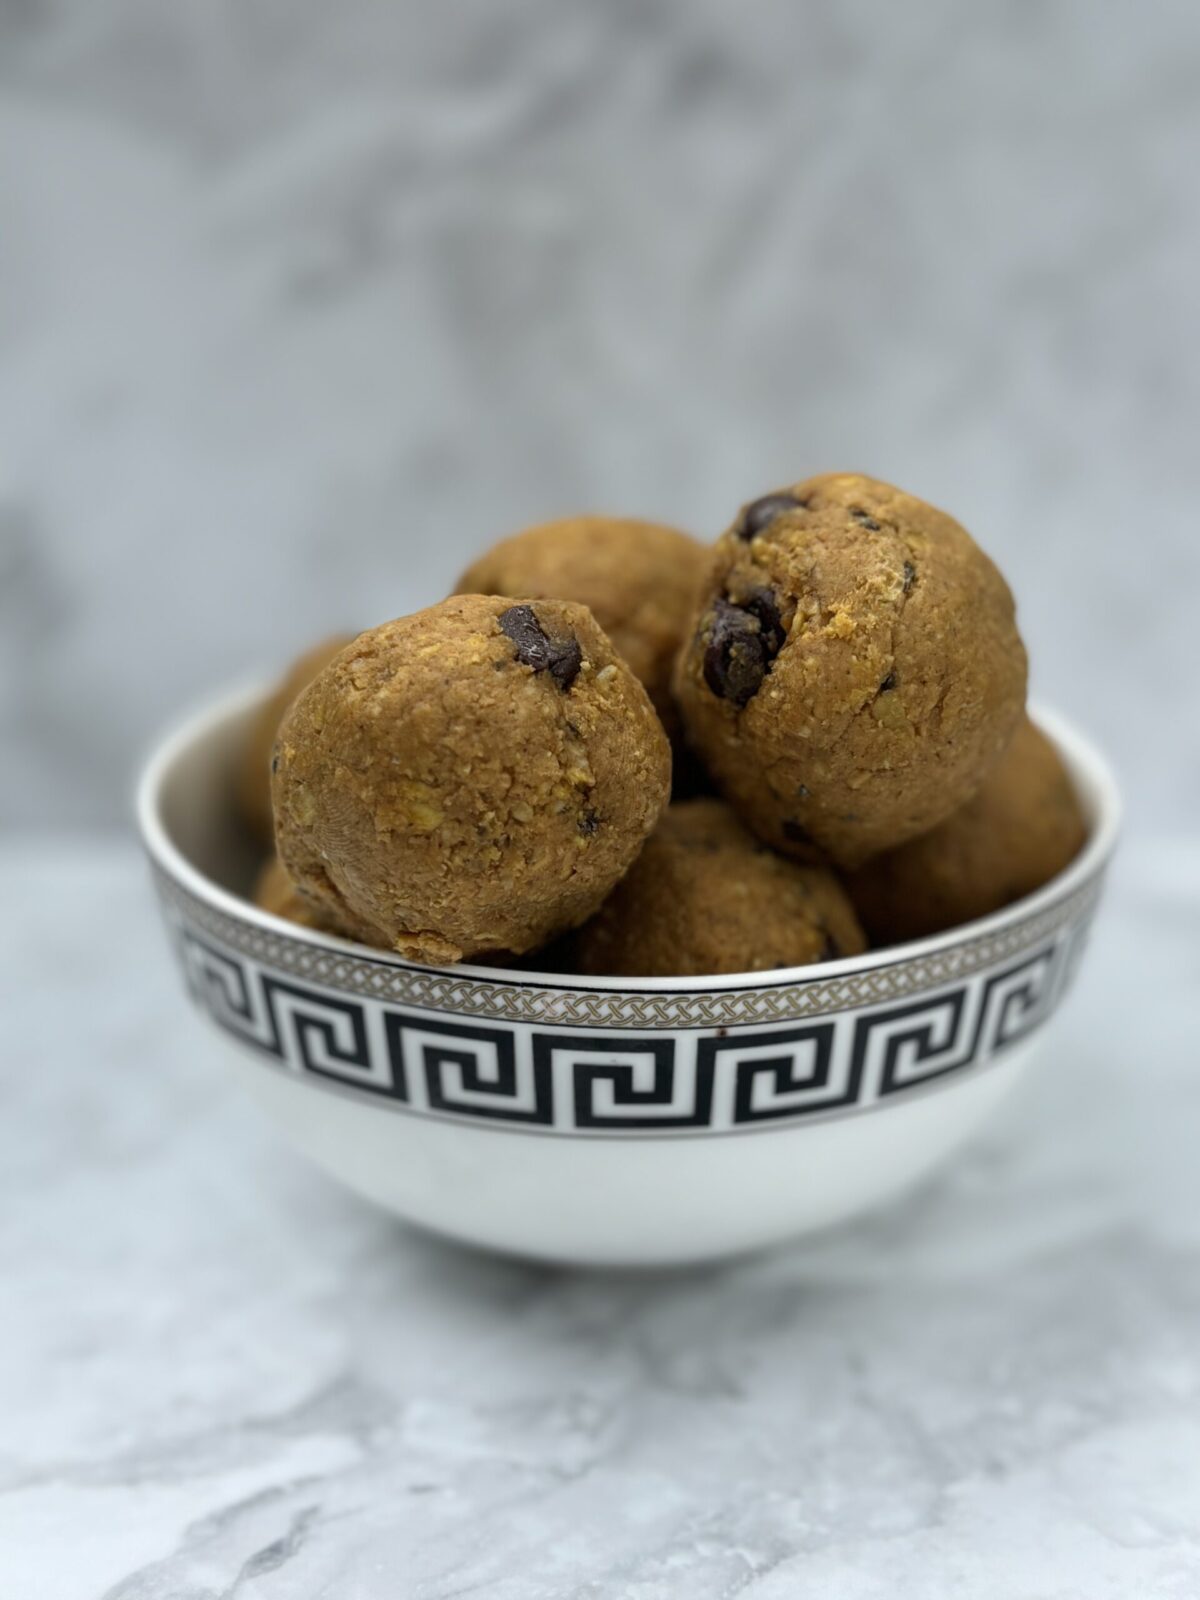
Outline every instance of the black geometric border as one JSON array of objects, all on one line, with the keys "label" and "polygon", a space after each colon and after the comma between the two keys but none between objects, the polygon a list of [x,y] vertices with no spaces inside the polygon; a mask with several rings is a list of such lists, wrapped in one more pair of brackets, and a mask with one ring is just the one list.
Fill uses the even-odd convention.
[{"label": "black geometric border", "polygon": [[[1037,953],[991,977],[985,983],[975,1046],[977,1055],[985,1048],[988,1054],[995,1054],[1020,1041],[1036,1030],[1056,1006],[1059,993],[1059,968],[1067,955],[1065,942]],[[1017,988],[1008,987],[1001,1000],[990,1038],[984,1043],[982,1033],[988,1018],[993,996],[1023,972],[1028,974],[1028,981]],[[1041,986],[1037,984],[1035,971],[1040,965],[1045,973]],[[1019,1004],[1022,1009],[1016,1017],[1012,1016],[1014,1006]]]},{"label": "black geometric border", "polygon": [[[284,1031],[279,1020],[278,998],[288,996],[320,1008],[307,1016],[298,1008],[289,1008],[300,1066],[305,1071],[341,1082],[349,1082],[372,1092],[397,1093],[394,1083],[382,1085],[370,1079],[371,1061],[365,1015],[362,1005],[346,999],[321,995],[263,972],[260,976],[261,987],[279,1054],[283,1052]],[[344,1073],[315,1061],[310,1046],[312,1034],[320,1035],[329,1057],[349,1069]],[[338,1044],[330,1014],[343,1017],[349,1022],[354,1045],[348,1051]]]},{"label": "black geometric border", "polygon": [[[856,1020],[852,1060],[854,1073],[861,1080],[872,1037],[885,1029],[884,1061],[877,1093],[881,1098],[925,1085],[937,1078],[969,1068],[996,1055],[1034,1031],[1055,1010],[1060,992],[1058,972],[1066,951],[1066,941],[1059,941],[988,977],[981,987],[970,1042],[959,1044],[969,994],[965,988],[864,1016]],[[899,1077],[899,1054],[902,1043],[915,1043],[915,1061],[932,1060],[940,1063],[925,1070]],[[948,1008],[952,1018],[951,1036],[945,1045],[936,1044],[934,1032],[939,1017]],[[912,1017],[914,1026],[904,1031],[894,1025]],[[1024,972],[1029,980],[1017,988],[1010,986]],[[947,1051],[953,1054],[957,1045],[958,1051],[950,1061],[940,1060]],[[1037,968],[1045,973],[1041,985],[1036,984]],[[1022,1006],[1022,1015],[1012,1019],[1013,1007]]]},{"label": "black geometric border", "polygon": [[[828,1112],[856,1104],[860,1085],[852,1067],[841,1094],[772,1108],[755,1108],[753,1101],[755,1080],[762,1076],[771,1076],[778,1094],[827,1089],[831,1076],[836,1038],[834,1022],[821,1022],[783,1031],[735,1035],[725,1039],[701,1039],[698,1044],[698,1058],[712,1073],[721,1054],[743,1054],[748,1050],[780,1047],[779,1057],[735,1061],[733,1120],[736,1125],[795,1118]],[[787,1045],[815,1043],[815,1059],[812,1073],[799,1081],[794,1076],[796,1052],[786,1050]]]},{"label": "black geometric border", "polygon": [[[237,958],[199,938],[189,928],[179,929],[178,946],[180,963],[188,991],[196,1003],[214,1023],[240,1042],[276,1059],[283,1060],[284,1054],[275,1017],[268,1008],[265,1014],[271,1030],[269,1039],[261,1038],[256,1030],[256,1019],[248,973],[252,972]],[[267,973],[255,973],[261,982],[267,980]],[[237,985],[235,991],[228,986],[227,976]]]},{"label": "black geometric border", "polygon": [[[780,1029],[701,1036],[680,1055],[675,1039],[626,1031],[545,1033],[535,1028],[522,1040],[509,1028],[445,1020],[381,1005],[377,1017],[384,1050],[372,1049],[373,1025],[365,1005],[278,976],[208,942],[172,918],[172,932],[189,990],[198,1006],[235,1039],[288,1070],[339,1091],[383,1097],[397,1110],[569,1135],[712,1135],[875,1109],[947,1075],[986,1064],[1048,1021],[1065,993],[1087,931],[1087,919],[1000,971],[906,1004]],[[778,1094],[807,1092],[809,1098],[783,1105],[755,1107],[752,1089],[764,1073],[773,1077]],[[588,1056],[649,1056],[654,1063],[654,1085],[635,1089],[631,1061],[587,1060]],[[777,1049],[779,1053],[737,1062],[718,1101],[718,1062],[723,1055]],[[814,1070],[796,1081],[794,1044],[816,1042]],[[691,1070],[693,1097],[690,1109],[655,1115],[686,1082]],[[488,1099],[463,1101],[447,1090],[445,1068],[456,1067],[467,1090]],[[877,1083],[868,1071],[870,1046],[883,1029],[884,1057]],[[596,1112],[594,1088],[602,1080],[612,1084],[615,1110]],[[834,1096],[820,1097],[835,1079],[838,1060],[847,1062],[845,1083]],[[497,1075],[480,1076],[479,1046],[491,1052]],[[570,1071],[555,1077],[555,1052],[566,1053]],[[901,1077],[900,1052],[904,1042],[916,1047]],[[423,1094],[412,1097],[415,1072]],[[523,1091],[529,1105],[511,1104]]]},{"label": "black geometric border", "polygon": [[[885,1032],[884,1060],[878,1092],[881,1097],[911,1089],[972,1065],[976,1058],[976,1040],[962,1047],[955,1059],[902,1078],[899,1074],[900,1047],[905,1043],[915,1043],[917,1062],[937,1059],[958,1042],[968,995],[966,988],[959,988],[934,999],[924,999],[864,1016],[856,1021],[852,1058],[855,1075],[861,1080],[872,1038],[881,1031]],[[940,1014],[943,1018],[948,1011],[952,1019],[951,1037],[946,1045],[936,1045],[933,1034]],[[912,1027],[898,1030],[895,1025],[904,1022],[912,1018]]]},{"label": "black geometric border", "polygon": [[[508,1030],[486,1028],[465,1024],[449,1024],[390,1010],[384,1012],[385,1031],[394,1075],[403,1080],[406,1069],[406,1036],[412,1034],[446,1036],[447,1045],[435,1047],[423,1039],[420,1052],[428,1104],[433,1110],[452,1115],[548,1126],[553,1122],[553,1104],[549,1071],[535,1061],[532,1072],[533,1106],[528,1109],[503,1103],[518,1097],[520,1082],[514,1035]],[[456,1100],[446,1093],[442,1070],[447,1064],[459,1068],[465,1088],[474,1094],[496,1096],[495,1104]],[[468,1047],[473,1043],[485,1044],[495,1050],[498,1076],[494,1083],[479,1076],[477,1053]]]},{"label": "black geometric border", "polygon": [[[617,1130],[707,1128],[711,1122],[712,1065],[698,1060],[693,1079],[692,1111],[681,1114],[638,1114],[638,1107],[671,1106],[681,1069],[677,1069],[674,1039],[617,1034],[591,1036],[576,1034],[559,1035],[534,1033],[532,1044],[534,1062],[551,1075],[556,1051],[571,1057],[573,1124],[576,1128]],[[654,1086],[648,1090],[634,1088],[632,1064],[625,1062],[586,1061],[588,1054],[600,1056],[648,1056],[654,1060]],[[611,1083],[615,1106],[629,1109],[629,1114],[600,1114],[594,1108],[594,1088],[599,1080]]]}]

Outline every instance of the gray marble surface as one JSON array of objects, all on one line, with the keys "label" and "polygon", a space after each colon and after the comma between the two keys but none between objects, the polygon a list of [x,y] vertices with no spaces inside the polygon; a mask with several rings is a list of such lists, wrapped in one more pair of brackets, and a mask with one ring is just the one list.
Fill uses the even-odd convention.
[{"label": "gray marble surface", "polygon": [[1200,1591],[1200,1099],[1200,851],[1194,845],[1127,850],[1077,990],[1027,1091],[944,1176],[886,1214],[783,1253],[678,1275],[585,1275],[487,1259],[416,1234],[344,1194],[290,1152],[223,1077],[204,1030],[189,1017],[161,941],[143,867],[129,846],[28,840],[0,851],[0,979],[5,1027],[0,1173],[0,1592],[9,1600],[437,1600],[477,1593],[501,1600],[809,1600],[930,1600],[1189,1600]]},{"label": "gray marble surface", "polygon": [[1200,207],[1200,8],[1191,0],[978,0],[503,0],[169,0],[6,0],[0,22],[0,823],[117,821],[136,750],[182,704],[347,624],[369,624],[440,597],[476,548],[528,521],[587,508],[639,512],[715,533],[741,500],[813,470],[857,466],[910,487],[958,513],[1005,567],[1018,594],[1040,696],[1091,726],[1130,773],[1136,825],[1191,827],[1200,745],[1170,735],[1195,719],[1196,441],[1200,433]]}]

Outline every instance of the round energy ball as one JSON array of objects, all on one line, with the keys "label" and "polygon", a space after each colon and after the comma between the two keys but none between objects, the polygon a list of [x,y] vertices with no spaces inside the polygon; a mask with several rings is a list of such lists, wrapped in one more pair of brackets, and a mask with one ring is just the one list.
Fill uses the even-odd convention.
[{"label": "round energy ball", "polygon": [[361,921],[352,918],[347,909],[336,923],[327,910],[309,900],[293,882],[279,857],[273,854],[264,863],[257,876],[252,893],[253,902],[261,909],[298,925],[362,943],[380,945],[382,941],[377,931]]},{"label": "round energy ball", "polygon": [[596,976],[696,976],[797,966],[861,953],[867,946],[850,900],[828,868],[797,863],[774,853],[740,824],[730,807],[717,799],[705,798],[677,802],[668,809],[632,868],[594,918],[573,937],[574,970]]},{"label": "round energy ball", "polygon": [[452,962],[502,950],[518,956],[587,919],[629,867],[666,803],[670,781],[670,748],[644,688],[620,658],[585,606],[550,600],[527,604],[504,597],[460,596],[360,635],[295,700],[279,731],[273,780],[278,848],[296,886],[337,924],[358,918],[377,930],[383,942],[416,961]]},{"label": "round energy ball", "polygon": [[316,929],[325,927],[315,910],[299,892],[293,883],[278,856],[271,856],[264,863],[256,878],[252,895],[253,903],[261,909],[302,926]]},{"label": "round energy ball", "polygon": [[570,600],[587,606],[633,672],[642,682],[671,737],[679,733],[679,720],[670,689],[672,668],[695,608],[711,550],[688,535],[667,525],[591,514],[539,525],[502,540],[475,561],[460,578],[458,592]]},{"label": "round energy ball", "polygon": [[285,712],[297,695],[336,654],[350,642],[352,635],[336,635],[321,642],[295,660],[277,687],[252,720],[245,742],[237,778],[237,804],[243,819],[261,842],[271,844],[274,838],[270,766],[276,735]]},{"label": "round energy ball", "polygon": [[889,944],[920,938],[984,916],[1034,891],[1065,868],[1083,846],[1088,832],[1073,785],[1053,743],[1027,718],[1020,723],[1005,754],[973,799],[930,832],[876,858],[847,878],[847,888],[874,943]]},{"label": "round energy ball", "polygon": [[974,795],[1008,744],[1024,705],[1027,666],[1010,591],[995,566],[954,519],[917,498],[871,478],[837,473],[811,479],[748,504],[720,540],[705,597],[677,667],[675,687],[688,735],[723,793],[764,841],[803,860],[824,854],[841,866],[855,866],[932,828]]}]

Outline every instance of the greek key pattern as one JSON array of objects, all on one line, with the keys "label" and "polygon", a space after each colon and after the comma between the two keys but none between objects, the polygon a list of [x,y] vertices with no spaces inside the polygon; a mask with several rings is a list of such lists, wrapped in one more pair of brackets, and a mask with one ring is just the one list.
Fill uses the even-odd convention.
[{"label": "greek key pattern", "polygon": [[166,912],[201,936],[295,981],[367,1000],[498,1022],[519,1022],[556,1026],[679,1030],[765,1025],[836,1014],[925,994],[1026,954],[1091,919],[1102,884],[1098,874],[1067,897],[1026,918],[972,940],[924,955],[826,978],[816,966],[811,978],[776,985],[765,979],[753,987],[683,991],[632,992],[549,985],[535,976],[530,982],[495,981],[413,966],[389,955],[361,956],[244,922],[202,902],[157,868],[155,881]]},{"label": "greek key pattern", "polygon": [[172,908],[167,915],[191,996],[210,1019],[269,1065],[317,1087],[374,1099],[400,1112],[536,1133],[589,1137],[742,1133],[883,1108],[966,1072],[980,1070],[1046,1023],[1071,981],[1087,931],[1087,914],[987,969],[919,996],[844,1005],[836,1012],[706,1031],[608,1027],[601,1031],[565,1026],[556,1018],[543,1025],[481,1021],[299,981],[220,943]]}]

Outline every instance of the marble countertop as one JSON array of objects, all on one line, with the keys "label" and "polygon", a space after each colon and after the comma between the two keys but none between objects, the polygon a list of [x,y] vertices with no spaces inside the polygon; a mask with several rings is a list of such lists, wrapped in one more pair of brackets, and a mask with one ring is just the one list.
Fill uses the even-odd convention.
[{"label": "marble countertop", "polygon": [[444,1600],[464,1595],[692,1600],[971,1596],[1132,1600],[1200,1593],[1200,1079],[1196,1057],[1200,960],[1200,848],[1127,848],[1089,960],[1040,1073],[1011,1109],[946,1175],[885,1215],[784,1253],[676,1275],[586,1275],[489,1259],[423,1237],[366,1208],[291,1154],[222,1075],[169,970],[143,868],[130,844],[17,840],[0,849],[0,978],[5,1026],[0,1213],[0,1567],[5,1600]]}]

